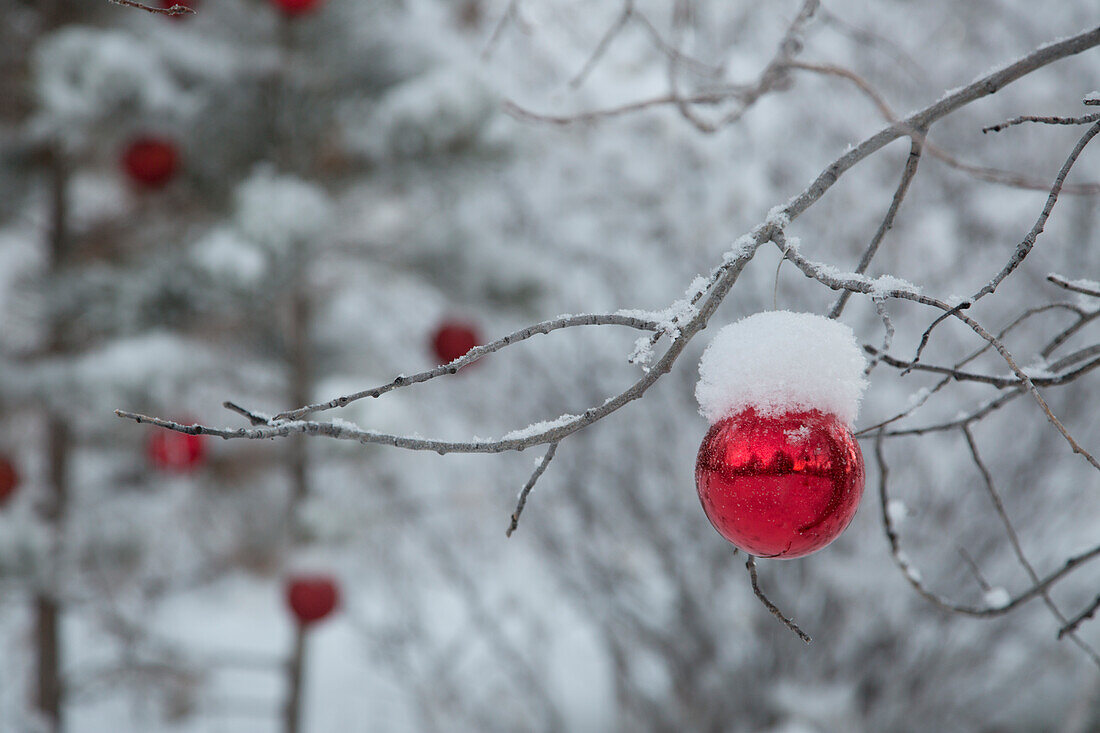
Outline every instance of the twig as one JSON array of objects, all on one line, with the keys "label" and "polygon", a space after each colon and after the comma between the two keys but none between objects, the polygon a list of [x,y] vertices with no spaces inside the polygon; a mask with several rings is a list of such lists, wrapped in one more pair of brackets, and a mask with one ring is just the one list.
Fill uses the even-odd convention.
[{"label": "twig", "polygon": [[448,374],[454,374],[460,369],[489,354],[537,335],[571,327],[601,325],[616,325],[647,331],[656,331],[660,329],[656,323],[638,318],[616,314],[600,315],[566,316],[532,325],[484,345],[476,347],[463,356],[445,365],[410,376],[399,376],[387,384],[336,398],[326,402],[313,404],[278,414],[274,417],[274,421],[299,419],[310,413],[343,407],[355,401],[368,397],[376,398],[392,390],[427,381]]},{"label": "twig", "polygon": [[[1009,171],[966,163],[928,139],[924,130],[910,130],[909,137],[921,142],[925,152],[949,166],[984,181],[1024,189],[1048,191],[1050,186],[1047,182]],[[789,68],[842,78],[849,81],[873,103],[887,122],[896,123],[898,119],[885,99],[867,80],[850,70],[836,65],[791,61]],[[1069,184],[1063,187],[1063,193],[1078,195],[1095,195],[1100,193],[1100,183]]]},{"label": "twig", "polygon": [[1076,631],[1083,622],[1092,618],[1100,606],[1100,595],[1098,595],[1084,610],[1064,624],[1058,631],[1058,638],[1060,639],[1067,634],[1071,634]]},{"label": "twig", "polygon": [[805,644],[810,644],[812,640],[792,619],[785,616],[779,608],[765,596],[759,586],[754,556],[748,554],[746,563],[753,591],[756,596],[768,611],[799,637]]},{"label": "twig", "polygon": [[965,548],[960,546],[958,549],[959,554],[967,564],[979,586],[985,593],[993,589],[983,576],[977,563]]},{"label": "twig", "polygon": [[[922,143],[920,138],[914,137],[911,141],[910,152],[903,170],[902,175],[887,212],[867,248],[864,252],[855,270],[858,275],[866,272],[882,241],[886,234],[892,227],[896,216],[902,202],[916,173],[922,152]],[[839,318],[851,294],[851,291],[844,290],[840,295],[827,316],[833,319]]]},{"label": "twig", "polygon": [[601,119],[621,116],[654,107],[673,104],[681,101],[693,104],[716,104],[743,96],[744,91],[734,88],[726,90],[702,93],[684,98],[679,98],[670,94],[642,100],[613,107],[583,112],[571,115],[548,115],[532,111],[510,100],[505,100],[502,104],[503,111],[516,119],[548,123],[565,126],[596,121]]},{"label": "twig", "polygon": [[188,14],[195,14],[195,10],[189,7],[178,3],[166,8],[160,8],[148,6],[133,0],[108,0],[108,2],[118,5],[128,7],[139,9],[155,14],[174,16]]},{"label": "twig", "polygon": [[488,60],[502,35],[505,27],[509,20],[516,21],[518,10],[518,0],[510,0],[509,4],[501,16],[490,35],[481,53],[481,60]]},{"label": "twig", "polygon": [[755,82],[742,88],[738,96],[740,104],[713,123],[698,116],[691,107],[690,100],[683,98],[678,91],[677,65],[670,60],[668,74],[671,98],[683,117],[700,131],[709,134],[714,133],[740,119],[757,101],[782,84],[786,78],[791,61],[802,49],[801,37],[805,28],[820,6],[820,0],[804,0],[796,16],[789,25],[777,48],[775,54],[758,76]]},{"label": "twig", "polygon": [[1087,145],[1100,131],[1100,122],[1092,125],[1079,140],[1064,163],[1055,179],[1045,204],[1036,221],[1016,250],[1006,266],[985,286],[971,297],[969,301],[974,302],[994,292],[1001,282],[1011,274],[1023,261],[1033,248],[1037,238],[1043,231],[1047,220],[1057,201],[1066,177],[1076,161]]},{"label": "twig", "polygon": [[[1055,178],[1043,208],[1031,229],[1017,247],[1006,265],[984,286],[966,301],[967,307],[988,295],[994,293],[998,287],[1010,274],[1016,270],[1032,250],[1038,237],[1044,230],[1045,224],[1057,201],[1066,177],[1074,164],[1087,145],[1100,131],[1100,121],[1088,129],[1072,150]],[[943,319],[936,319],[922,338],[915,361],[919,360],[920,352],[927,343],[931,332]]]},{"label": "twig", "polygon": [[529,496],[536,483],[545,471],[555,454],[558,443],[551,443],[546,452],[520,493],[515,510],[512,514],[510,524],[506,532],[506,537],[511,537],[513,532],[517,529],[520,517],[526,505]]},{"label": "twig", "polygon": [[887,510],[888,502],[887,482],[889,470],[885,460],[882,443],[883,430],[876,435],[874,451],[880,474],[879,492],[882,524],[893,559],[910,584],[920,595],[945,611],[986,618],[1004,615],[1040,595],[1077,568],[1100,556],[1100,545],[1067,559],[1058,570],[1042,578],[1028,589],[1012,598],[1002,606],[972,607],[954,603],[938,595],[925,586],[921,575],[901,550],[898,535]]},{"label": "twig", "polygon": [[[997,491],[991,474],[982,459],[969,426],[963,426],[961,429],[975,465],[982,476],[984,486],[1005,529],[1005,533],[1020,564],[1024,569],[1033,585],[1040,584],[1040,578],[1024,552],[1018,536],[1004,506],[1002,499]],[[1060,639],[1067,625],[1067,620],[1051,598],[1047,590],[1043,589],[1039,592],[1042,599],[1061,626]],[[1071,631],[1067,632],[1076,645],[1100,668],[1100,655],[1088,644]]]},{"label": "twig", "polygon": [[1091,114],[1079,117],[1033,116],[1019,116],[998,124],[982,128],[983,134],[991,132],[998,132],[1013,126],[1028,122],[1055,125],[1077,125],[1093,123],[1100,120],[1100,114]]},{"label": "twig", "polygon": [[[895,333],[895,329],[889,315],[884,299],[880,298],[872,298],[873,304],[883,323],[884,329],[883,341],[879,353],[884,354],[888,351],[892,343]],[[877,355],[873,355],[872,359],[867,365],[864,370],[864,375],[868,376],[878,363],[879,359]]]},{"label": "twig", "polygon": [[231,401],[225,401],[222,406],[247,418],[253,426],[270,424],[271,418],[249,410]]},{"label": "twig", "polygon": [[[907,371],[914,370],[947,375],[953,380],[984,383],[1000,389],[1023,386],[1023,381],[1019,379],[965,372],[956,368],[922,364],[916,364],[894,358],[871,346],[865,345],[864,350],[889,366]],[[1100,365],[1100,361],[1096,361],[1070,373],[1049,377],[1032,377],[1032,383],[1037,387],[1059,386],[1066,384]],[[1100,353],[1100,344],[1082,349],[1050,365],[1050,371],[1055,372],[1096,354]]]},{"label": "twig", "polygon": [[615,38],[629,22],[634,11],[634,0],[624,0],[623,9],[615,21],[604,34],[594,50],[578,73],[570,80],[569,86],[573,88],[579,87],[607,50]]},{"label": "twig", "polygon": [[1091,281],[1088,286],[1083,284],[1079,281],[1071,281],[1054,273],[1047,275],[1047,280],[1052,283],[1067,290],[1078,293],[1100,298],[1100,289],[1093,287]]}]

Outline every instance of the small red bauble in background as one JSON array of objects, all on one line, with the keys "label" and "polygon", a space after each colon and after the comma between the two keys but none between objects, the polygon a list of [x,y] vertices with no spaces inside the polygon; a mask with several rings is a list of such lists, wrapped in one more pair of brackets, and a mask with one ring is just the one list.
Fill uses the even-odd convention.
[{"label": "small red bauble in background", "polygon": [[20,483],[20,478],[19,474],[11,460],[4,456],[0,456],[0,507],[7,503],[15,492]]},{"label": "small red bauble in background", "polygon": [[322,575],[305,575],[288,578],[286,588],[286,597],[288,605],[299,625],[306,626],[325,618],[336,608],[339,598],[337,585],[333,577]]},{"label": "small red bauble in background", "polygon": [[835,416],[816,410],[761,415],[751,407],[711,425],[698,452],[695,476],[698,495],[708,518],[722,536],[745,552],[760,557],[794,558],[804,556],[825,547],[841,534],[854,517],[862,495],[865,477],[862,453],[850,430]]},{"label": "small red bauble in background", "polygon": [[185,473],[196,470],[205,460],[206,452],[205,436],[187,434],[165,429],[157,429],[150,437],[147,444],[148,458],[158,470]]},{"label": "small red bauble in background", "polygon": [[141,186],[149,188],[161,188],[174,178],[179,168],[179,154],[176,146],[171,140],[149,136],[133,139],[123,152],[121,163],[123,170],[130,179]]},{"label": "small red bauble in background", "polygon": [[480,336],[475,326],[467,322],[455,321],[445,321],[439,325],[432,338],[432,346],[435,356],[444,364],[449,363],[463,356],[472,349],[481,344]]},{"label": "small red bauble in background", "polygon": [[295,16],[307,14],[318,9],[324,0],[270,0],[271,3],[286,16]]}]

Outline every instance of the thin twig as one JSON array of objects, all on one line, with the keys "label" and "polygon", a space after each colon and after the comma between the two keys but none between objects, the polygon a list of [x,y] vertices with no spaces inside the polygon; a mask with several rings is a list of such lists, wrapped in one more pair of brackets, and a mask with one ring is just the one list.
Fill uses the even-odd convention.
[{"label": "thin twig", "polygon": [[[1039,235],[1043,232],[1046,222],[1058,199],[1066,177],[1076,161],[1087,145],[1100,131],[1100,121],[1088,129],[1072,150],[1054,180],[1043,208],[1029,232],[1018,245],[1006,265],[984,286],[972,296],[964,302],[968,307],[982,298],[995,292],[1001,283],[1016,270],[1032,250]],[[937,319],[924,334],[914,360],[918,362],[922,348],[927,344],[931,331],[944,319]]]},{"label": "thin twig", "polygon": [[625,27],[630,20],[634,10],[634,0],[624,0],[623,8],[616,20],[607,30],[581,69],[569,82],[569,87],[578,88],[608,49],[615,38]]},{"label": "thin twig", "polygon": [[[1052,283],[1067,290],[1078,293],[1100,298],[1100,291],[1094,282],[1088,281],[1071,281],[1054,273],[1047,275],[1047,280]],[[1082,284],[1088,282],[1088,284]]]},{"label": "thin twig", "polygon": [[225,401],[222,406],[243,416],[254,426],[270,424],[272,418],[247,409],[231,401]]},{"label": "thin twig", "polygon": [[400,375],[389,383],[333,399],[327,402],[312,404],[278,414],[274,417],[274,421],[299,419],[310,413],[343,407],[355,401],[368,397],[376,398],[392,390],[423,382],[449,374],[454,374],[460,369],[489,354],[537,335],[572,327],[600,325],[612,325],[628,327],[646,331],[656,331],[660,328],[655,322],[618,314],[590,315],[566,316],[532,325],[484,345],[476,347],[463,356],[447,364],[410,376]]},{"label": "thin twig", "polygon": [[1092,125],[1079,140],[1060,169],[1051,188],[1046,202],[1035,223],[1019,245],[1006,266],[985,286],[969,299],[972,303],[996,291],[1000,283],[1012,273],[1023,261],[1033,248],[1037,238],[1043,231],[1047,220],[1057,201],[1066,177],[1081,154],[1089,143],[1100,131],[1100,122]]},{"label": "thin twig", "polygon": [[754,556],[748,554],[746,563],[753,591],[756,596],[772,615],[778,619],[804,642],[809,645],[812,640],[792,619],[785,616],[779,608],[765,596],[759,586]]},{"label": "thin twig", "polygon": [[[915,137],[911,141],[910,153],[907,158],[899,183],[887,212],[867,248],[864,252],[855,270],[858,275],[866,272],[882,241],[886,234],[892,227],[898,211],[903,200],[916,173],[922,152],[921,138]],[[839,318],[851,294],[851,291],[844,290],[840,295],[827,316],[833,319]]]},{"label": "thin twig", "polygon": [[529,496],[536,483],[545,471],[555,454],[558,443],[551,443],[546,452],[520,493],[515,510],[511,516],[510,524],[506,532],[506,537],[510,538],[513,532],[517,529],[520,517],[526,505]]},{"label": "thin twig", "polygon": [[1071,634],[1077,630],[1083,622],[1092,618],[1100,607],[1100,595],[1098,595],[1084,610],[1064,624],[1058,631],[1058,638],[1060,639],[1067,634]]},{"label": "thin twig", "polygon": [[901,548],[898,535],[887,510],[888,502],[887,482],[889,470],[885,460],[882,442],[883,430],[876,435],[874,451],[880,474],[880,503],[882,524],[893,559],[910,584],[920,595],[945,611],[986,618],[1004,615],[1040,595],[1079,567],[1100,556],[1100,545],[1067,559],[1059,569],[1047,575],[1023,592],[1011,598],[1005,605],[997,606],[975,607],[960,605],[940,596],[924,585],[920,572],[911,564]]},{"label": "thin twig", "polygon": [[[982,476],[985,488],[1003,525],[1011,546],[1020,564],[1024,569],[1033,585],[1037,585],[1041,582],[1039,576],[1024,552],[1018,536],[1004,506],[1002,499],[997,491],[991,474],[982,459],[969,426],[963,426],[961,429],[975,465]],[[1071,630],[1066,632],[1074,642],[1096,665],[1100,668],[1100,657],[1094,649]],[[1039,594],[1064,631],[1067,625],[1067,620],[1051,598],[1047,590],[1043,589]],[[1059,639],[1063,636],[1060,630]]]},{"label": "thin twig", "polygon": [[139,9],[155,14],[174,16],[189,14],[195,14],[195,10],[187,6],[179,4],[175,4],[170,7],[164,8],[153,7],[131,0],[109,0],[107,1],[117,5]]},{"label": "thin twig", "polygon": [[1053,125],[1079,125],[1092,123],[1100,120],[1100,114],[1091,114],[1079,117],[1033,116],[1019,116],[998,124],[982,128],[983,134],[991,132],[998,132],[1013,126],[1029,122]]}]

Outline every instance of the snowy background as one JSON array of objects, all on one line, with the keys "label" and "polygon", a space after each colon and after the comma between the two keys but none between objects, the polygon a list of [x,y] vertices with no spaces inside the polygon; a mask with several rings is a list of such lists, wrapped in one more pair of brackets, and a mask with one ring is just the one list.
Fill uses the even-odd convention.
[{"label": "snowy background", "polygon": [[[803,560],[760,562],[764,590],[815,639],[806,647],[753,597],[742,558],[706,522],[692,482],[695,455],[707,425],[694,399],[698,359],[717,327],[771,307],[826,314],[837,295],[762,247],[704,332],[645,397],[563,442],[511,538],[504,537],[517,495],[543,452],[448,457],[331,440],[212,441],[192,472],[161,471],[149,458],[150,427],[116,419],[115,408],[238,428],[248,424],[222,401],[269,413],[363,389],[436,366],[430,338],[443,321],[472,321],[487,340],[561,314],[667,309],[742,236],[846,150],[885,126],[881,111],[850,79],[792,69],[738,119],[707,134],[668,103],[572,124],[544,121],[668,96],[670,62],[683,94],[717,93],[758,79],[803,3],[736,0],[330,0],[288,21],[266,0],[195,0],[196,14],[177,19],[93,0],[0,0],[0,445],[23,479],[0,513],[0,731],[50,731],[35,703],[43,598],[57,607],[64,730],[211,733],[281,730],[293,631],[282,584],[295,571],[331,573],[341,583],[342,607],[310,633],[305,663],[302,731],[691,730],[797,733],[848,731],[1087,731],[1100,729],[1100,672],[1038,599],[991,620],[945,613],[917,594],[895,563],[881,524],[873,440],[863,440],[869,484],[853,526],[832,546]],[[1003,266],[1038,216],[1052,181],[1083,129],[1025,125],[985,136],[980,129],[1020,114],[1083,115],[1082,98],[1100,87],[1099,50],[1048,66],[941,121],[929,139],[969,170],[927,154],[869,275],[893,274],[944,300],[972,294]],[[826,0],[800,35],[800,62],[848,68],[903,115],[1044,44],[1100,24],[1095,2]],[[338,417],[375,430],[457,440],[494,436],[598,405],[639,378],[633,330],[588,326],[532,338],[451,376],[348,406]],[[997,606],[1030,587],[960,432],[942,431],[887,440],[893,519],[909,562],[926,586],[962,605]],[[1041,577],[1099,543],[1100,479],[1025,396],[974,424],[972,431],[1029,558]],[[1100,281],[1099,153],[1088,149],[1073,170],[1043,234],[1024,266],[970,313],[996,333],[1031,306],[1070,303],[1031,318],[1005,340],[1034,377],[1048,367],[1037,351],[1100,300],[1054,287],[1047,273]],[[860,164],[787,230],[804,256],[851,271],[883,217],[910,149],[904,138]],[[899,427],[934,426],[1003,393],[985,384],[957,382],[920,402],[940,376],[879,366],[870,376],[857,431],[921,404]],[[1083,447],[1100,450],[1095,375],[1041,393]],[[119,166],[127,143],[143,135],[173,141],[180,171],[162,188],[140,187]],[[894,357],[909,360],[935,311],[890,300]],[[932,336],[923,361],[951,365],[984,344],[962,325],[946,321]],[[1070,618],[1097,596],[1100,566],[1084,565],[1053,588],[1052,597]],[[883,325],[870,298],[854,296],[842,316],[861,344],[882,345]],[[1073,333],[1055,358],[1097,342],[1095,322]],[[993,351],[967,367],[982,374],[1013,376]],[[738,107],[730,102],[692,108],[709,122]],[[987,169],[1009,172],[1034,187],[997,183]],[[1080,640],[1100,646],[1100,625],[1084,623]]]}]

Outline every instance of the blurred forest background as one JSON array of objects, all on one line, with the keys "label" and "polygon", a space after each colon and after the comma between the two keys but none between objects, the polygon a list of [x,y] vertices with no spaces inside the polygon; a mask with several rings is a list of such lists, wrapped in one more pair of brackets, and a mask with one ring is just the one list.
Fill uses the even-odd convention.
[{"label": "blurred forest background", "polygon": [[[270,413],[387,382],[440,364],[439,329],[483,342],[560,314],[666,308],[720,261],[734,240],[806,186],[831,161],[886,124],[883,105],[905,114],[1046,43],[1100,23],[1095,2],[828,0],[798,22],[809,3],[736,0],[192,0],[195,14],[171,17],[97,0],[0,0],[0,474],[12,490],[0,498],[0,731],[292,731],[314,731],[1100,731],[1100,673],[1039,598],[988,620],[945,612],[916,593],[894,559],[882,525],[873,436],[863,436],[869,484],[856,522],[832,547],[802,560],[761,562],[761,585],[815,640],[807,647],[755,600],[741,558],[706,522],[691,474],[705,426],[692,395],[703,337],[644,398],[562,443],[511,539],[504,536],[517,497],[543,450],[488,456],[439,455],[308,437],[259,442],[190,438],[115,418],[115,408],[216,425],[247,426],[223,401]],[[975,292],[1000,269],[1032,226],[1081,127],[1034,125],[983,135],[982,128],[1021,114],[1080,116],[1100,80],[1099,50],[1050,65],[939,122],[895,223],[868,274],[893,274],[945,299]],[[599,404],[637,379],[633,331],[599,326],[536,337],[439,380],[350,405],[338,417],[377,430],[460,440],[506,432]],[[959,429],[884,439],[894,521],[910,576],[961,605],[998,608],[1033,586]],[[1099,475],[1072,450],[1027,396],[967,425],[1038,577],[1098,544]],[[1032,375],[1061,374],[1048,360],[1091,348],[1100,299],[1053,285],[1046,275],[1100,279],[1100,154],[1085,150],[1028,261],[971,314],[996,333],[1030,308],[1051,304],[1005,337]],[[904,138],[862,163],[791,227],[804,255],[851,271],[883,218],[910,148]],[[857,429],[917,407],[895,430],[948,422],[1012,391],[961,380],[932,393],[942,375],[880,365],[873,373]],[[713,327],[772,306],[827,314],[837,295],[763,247],[715,316]],[[1051,407],[1085,449],[1100,448],[1095,375],[1042,389]],[[338,586],[339,607],[299,635],[285,599],[288,577],[321,575]],[[1071,619],[1097,596],[1100,569],[1083,562],[1051,588],[1051,599]],[[896,358],[909,360],[936,311],[890,300]],[[935,330],[923,360],[953,365],[984,343],[952,320]],[[866,345],[881,346],[884,326],[871,298],[854,296],[842,316]],[[967,368],[1011,379],[1005,363],[989,351]],[[1077,640],[1100,645],[1100,625],[1083,622]],[[804,64],[766,71],[777,54]]]}]

